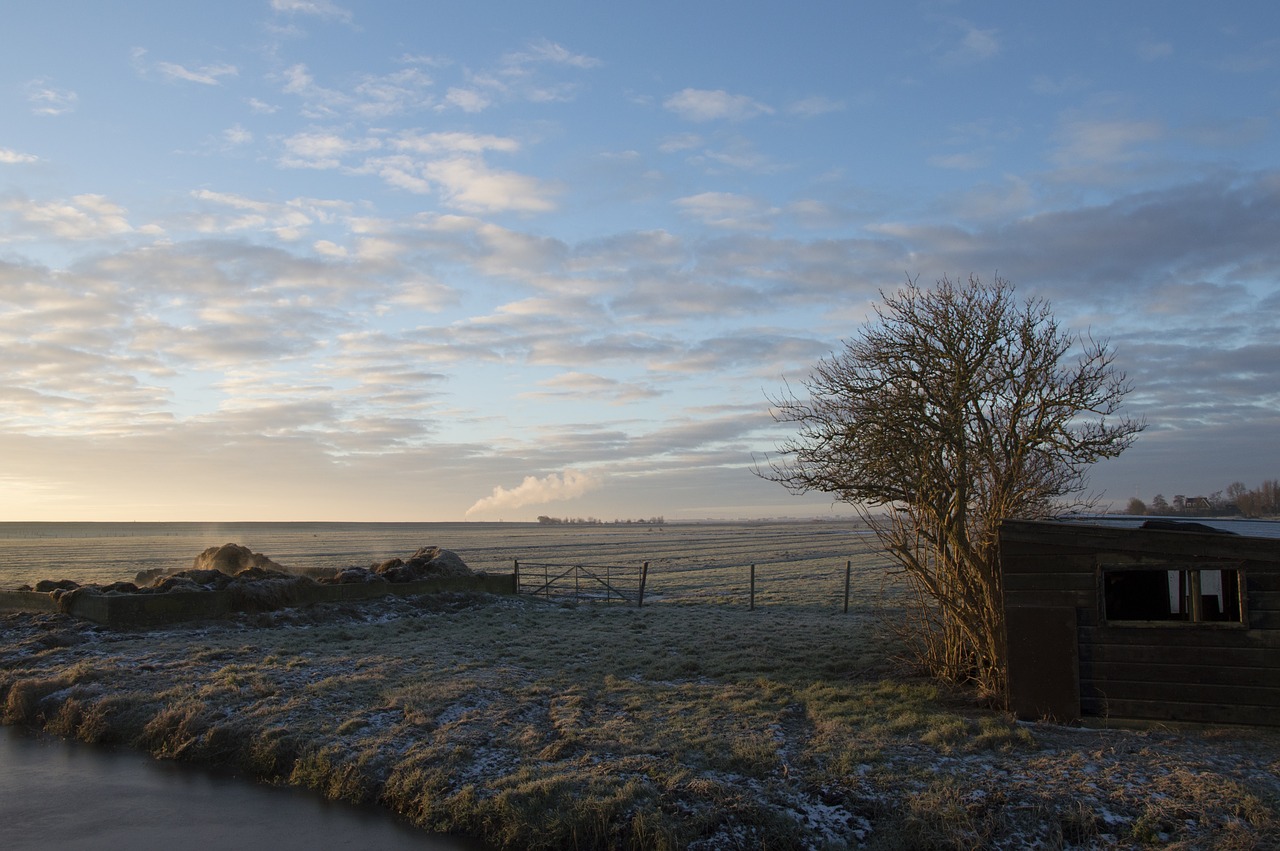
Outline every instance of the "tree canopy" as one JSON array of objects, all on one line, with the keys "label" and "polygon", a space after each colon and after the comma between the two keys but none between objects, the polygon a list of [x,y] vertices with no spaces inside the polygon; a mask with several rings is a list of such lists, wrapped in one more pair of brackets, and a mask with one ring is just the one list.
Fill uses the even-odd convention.
[{"label": "tree canopy", "polygon": [[997,277],[990,285],[972,276],[965,284],[944,278],[929,290],[911,280],[898,292],[882,296],[873,320],[813,369],[799,396],[788,387],[773,403],[776,420],[796,425],[796,434],[779,445],[779,457],[761,474],[797,492],[825,492],[860,509],[922,597],[922,629],[915,631],[921,657],[934,672],[952,680],[972,680],[994,693],[1003,690],[1004,650],[1003,599],[996,543],[999,520],[1043,516],[1085,488],[1088,466],[1127,449],[1144,425],[1117,413],[1129,387],[1107,344],[1061,330],[1046,300],[1016,301],[1011,284]]}]

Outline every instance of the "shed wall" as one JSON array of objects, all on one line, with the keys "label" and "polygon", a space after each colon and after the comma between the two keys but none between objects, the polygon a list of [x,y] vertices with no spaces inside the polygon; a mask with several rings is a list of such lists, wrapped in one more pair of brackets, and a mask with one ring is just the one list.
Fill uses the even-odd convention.
[{"label": "shed wall", "polygon": [[[1001,529],[1001,555],[1010,652],[1010,708],[1028,718],[1045,702],[1041,680],[1077,676],[1080,716],[1280,725],[1280,541],[1173,531],[1110,528],[1077,524],[1006,521]],[[1150,566],[1170,563],[1191,564],[1207,569],[1238,569],[1244,574],[1245,623],[1107,623],[1100,589],[1102,565]],[[1073,611],[1076,631],[1075,659],[1059,658],[1035,671],[1018,659],[1013,647],[1038,641],[1039,619],[1020,616],[1014,609],[1056,609]]]}]

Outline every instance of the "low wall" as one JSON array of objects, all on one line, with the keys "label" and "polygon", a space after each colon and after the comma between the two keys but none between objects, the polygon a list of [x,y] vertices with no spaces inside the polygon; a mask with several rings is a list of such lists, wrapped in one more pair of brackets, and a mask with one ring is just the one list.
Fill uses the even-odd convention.
[{"label": "low wall", "polygon": [[[51,594],[31,591],[0,591],[0,611],[55,612],[64,611],[71,615],[114,627],[135,627],[223,617],[234,612],[253,610],[252,602],[241,604],[230,590],[215,591],[177,591],[149,594],[108,594],[72,593],[59,602]],[[301,585],[291,587],[287,606],[298,606],[319,603],[348,602],[376,599],[388,596],[411,596],[443,592],[466,591],[511,595],[516,592],[514,575],[478,575],[427,579],[405,583],[357,583],[330,585]]]}]

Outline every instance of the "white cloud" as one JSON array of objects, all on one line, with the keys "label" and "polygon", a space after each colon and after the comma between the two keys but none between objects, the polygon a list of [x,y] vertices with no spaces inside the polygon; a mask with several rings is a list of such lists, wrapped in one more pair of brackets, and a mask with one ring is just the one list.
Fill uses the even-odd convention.
[{"label": "white cloud", "polygon": [[12,165],[33,163],[39,161],[39,157],[29,154],[23,153],[7,148],[0,148],[0,164]]},{"label": "white cloud", "polygon": [[391,156],[370,158],[359,168],[359,172],[376,174],[389,186],[418,194],[430,194],[433,190],[433,184],[421,175],[421,163],[408,155]]},{"label": "white cloud", "polygon": [[323,256],[338,259],[348,256],[347,250],[341,246],[329,240],[317,240],[312,247],[315,252]]},{"label": "white cloud", "polygon": [[990,59],[1000,52],[1001,46],[995,29],[980,29],[966,21],[958,20],[953,23],[962,30],[960,42],[941,56],[943,63],[953,65],[970,64]]},{"label": "white cloud", "polygon": [[519,150],[519,142],[512,138],[461,132],[439,132],[423,134],[410,131],[403,133],[388,144],[394,149],[427,155],[441,153],[457,153],[478,154],[491,150],[506,152],[513,152]]},{"label": "white cloud", "polygon": [[348,22],[352,19],[352,13],[328,0],[271,0],[271,6],[274,11],[295,14],[305,14],[327,19],[331,19]]},{"label": "white cloud", "polygon": [[725,148],[717,150],[708,149],[689,159],[690,163],[708,166],[712,170],[723,167],[760,174],[775,173],[783,168],[769,157],[755,149],[749,142],[741,139],[735,139]]},{"label": "white cloud", "polygon": [[478,157],[459,156],[427,163],[423,169],[428,179],[439,186],[446,201],[456,208],[471,212],[497,212],[501,211],[540,212],[552,210],[555,205],[549,198],[550,190],[535,178],[513,172],[491,169]]},{"label": "white cloud", "polygon": [[703,142],[702,137],[696,134],[687,133],[667,137],[660,142],[659,151],[663,153],[674,153],[698,148]]},{"label": "white cloud", "polygon": [[1136,156],[1135,149],[1146,143],[1158,140],[1165,134],[1161,124],[1149,121],[1114,119],[1081,119],[1067,120],[1058,131],[1063,143],[1053,155],[1054,162],[1065,167],[1092,165],[1109,165],[1130,161]]},{"label": "white cloud", "polygon": [[433,80],[415,68],[408,68],[390,74],[378,76],[368,75],[355,87],[352,110],[365,119],[378,119],[401,114],[433,105],[433,97],[428,91],[433,84]]},{"label": "white cloud", "polygon": [[232,76],[237,76],[239,72],[236,66],[228,64],[207,65],[197,69],[189,69],[182,65],[166,61],[156,62],[156,69],[167,79],[199,83],[205,85],[221,85],[221,77]]},{"label": "white cloud", "polygon": [[458,108],[468,113],[478,113],[490,106],[493,102],[492,97],[477,88],[470,88],[450,87],[445,96],[445,102]]},{"label": "white cloud", "polygon": [[222,135],[225,142],[231,146],[239,146],[247,144],[253,141],[253,134],[239,123],[223,131]]},{"label": "white cloud", "polygon": [[134,231],[127,219],[125,209],[99,194],[79,194],[68,200],[42,203],[14,201],[4,204],[3,208],[14,212],[30,226],[58,237],[71,240],[83,240],[100,238]]},{"label": "white cloud", "polygon": [[480,499],[465,512],[467,516],[481,512],[498,512],[528,505],[536,505],[573,499],[599,487],[603,483],[588,474],[570,469],[564,471],[563,475],[550,474],[542,478],[526,476],[520,486],[510,489],[495,485],[491,496]]},{"label": "white cloud", "polygon": [[773,108],[744,95],[733,95],[723,90],[707,90],[687,88],[668,97],[664,104],[666,108],[687,120],[699,122],[718,120],[739,121],[773,113]]},{"label": "white cloud", "polygon": [[78,94],[71,90],[58,88],[50,83],[43,77],[26,82],[23,88],[28,102],[33,113],[38,115],[57,116],[69,113],[75,109],[78,103]]},{"label": "white cloud", "polygon": [[305,64],[299,63],[286,69],[283,73],[283,82],[282,91],[286,94],[296,95],[304,100],[303,114],[311,118],[330,118],[350,108],[353,102],[350,96],[336,90],[326,88],[318,85]]},{"label": "white cloud", "polygon": [[[316,221],[329,221],[335,208],[345,209],[345,203],[320,201],[309,199],[294,199],[285,203],[261,201],[233,194],[196,189],[190,196],[220,210],[195,216],[191,220],[192,227],[200,233],[217,233],[249,230],[273,233],[277,238],[287,241],[301,239]],[[231,209],[231,214],[224,214],[221,209]]]},{"label": "white cloud", "polygon": [[586,69],[596,67],[601,64],[600,60],[583,54],[575,54],[559,44],[543,38],[529,43],[525,50],[507,54],[504,58],[504,63],[509,67],[517,67],[537,63],[548,63]]},{"label": "white cloud", "polygon": [[297,133],[284,139],[282,143],[286,153],[280,158],[280,164],[285,167],[298,168],[331,169],[341,167],[344,159],[354,154],[364,153],[379,148],[382,144],[380,140],[373,138],[350,140],[336,134],[320,131]]},{"label": "white cloud", "polygon": [[733,193],[715,192],[706,192],[677,199],[675,203],[684,213],[706,224],[722,228],[749,230],[766,230],[770,226],[766,218],[777,211],[747,197]]},{"label": "white cloud", "polygon": [[405,68],[386,74],[365,74],[347,91],[324,87],[317,82],[307,65],[298,63],[287,68],[278,75],[283,93],[297,96],[304,101],[303,114],[312,118],[331,118],[346,114],[368,121],[376,121],[435,106],[436,97],[431,91],[435,81],[416,67]]},{"label": "white cloud", "polygon": [[846,105],[845,101],[832,99],[821,95],[813,95],[794,102],[787,107],[787,111],[800,117],[809,118],[821,115],[845,110]]},{"label": "white cloud", "polygon": [[521,393],[519,398],[540,399],[573,398],[588,401],[609,401],[613,403],[621,403],[654,398],[662,395],[659,391],[646,384],[622,381],[595,374],[576,371],[569,371],[539,382],[539,386],[549,389]]}]

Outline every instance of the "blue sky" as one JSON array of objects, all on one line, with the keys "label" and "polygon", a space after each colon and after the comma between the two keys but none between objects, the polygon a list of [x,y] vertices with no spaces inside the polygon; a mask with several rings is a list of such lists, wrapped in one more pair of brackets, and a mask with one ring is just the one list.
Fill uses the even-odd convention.
[{"label": "blue sky", "polygon": [[538,515],[671,518],[840,514],[825,496],[798,498],[751,475],[752,462],[783,438],[766,400],[858,329],[878,294],[912,278],[1006,277],[1022,295],[1049,298],[1062,324],[1110,340],[1135,388],[1127,410],[1149,426],[1128,454],[1095,467],[1091,488],[1108,500],[1202,494],[1280,474],[1280,14],[1272,2],[980,3],[460,3],[261,0],[199,4],[44,2],[6,10],[0,48],[0,517],[7,519],[528,520]]}]

